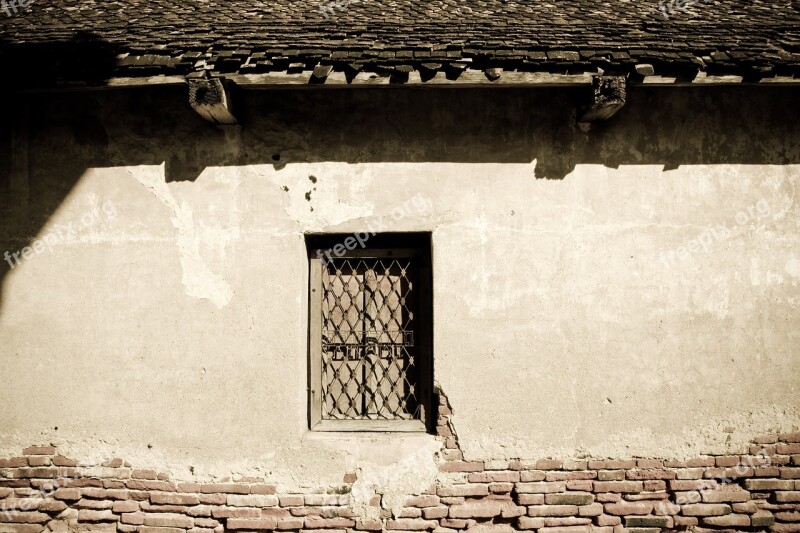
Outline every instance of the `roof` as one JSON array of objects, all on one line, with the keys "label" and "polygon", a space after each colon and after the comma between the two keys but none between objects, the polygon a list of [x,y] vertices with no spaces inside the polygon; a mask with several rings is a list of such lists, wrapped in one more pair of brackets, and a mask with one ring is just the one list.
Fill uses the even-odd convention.
[{"label": "roof", "polygon": [[480,72],[490,78],[511,72],[573,72],[635,73],[636,65],[649,64],[657,74],[694,77],[698,72],[739,75],[750,78],[799,75],[800,71],[800,6],[792,0],[563,0],[287,0],[256,1],[186,0],[179,2],[160,0],[1,0],[0,7],[0,66],[5,74],[15,74],[32,84],[100,83],[107,78],[196,75],[200,72],[224,75],[295,73],[307,76],[316,66],[318,82],[333,73],[342,73],[349,82],[356,74],[372,73],[401,83],[410,77],[455,79],[463,72]]}]

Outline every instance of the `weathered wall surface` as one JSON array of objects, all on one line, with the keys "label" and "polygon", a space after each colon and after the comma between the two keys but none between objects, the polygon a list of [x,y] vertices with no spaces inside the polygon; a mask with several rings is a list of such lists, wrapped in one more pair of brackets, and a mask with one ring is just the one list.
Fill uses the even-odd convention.
[{"label": "weathered wall surface", "polygon": [[[67,456],[97,464],[114,456],[188,480],[221,476],[265,476],[287,487],[339,483],[345,472],[361,469],[361,479],[408,493],[427,489],[438,472],[433,453],[443,445],[435,436],[336,436],[308,433],[306,400],[307,272],[303,234],[310,231],[348,232],[383,226],[386,231],[432,231],[434,251],[435,377],[453,404],[454,422],[466,460],[561,457],[676,458],[741,449],[756,435],[789,431],[800,425],[800,307],[800,215],[795,198],[800,179],[800,134],[787,112],[797,100],[797,89],[739,88],[633,89],[627,106],[608,124],[586,134],[573,126],[579,89],[467,90],[240,91],[235,96],[243,126],[220,132],[195,116],[178,88],[32,97],[27,202],[2,223],[1,252],[42,244],[12,268],[3,261],[0,300],[0,455],[9,456],[32,444],[53,442]],[[9,207],[22,194],[4,192]]]}]

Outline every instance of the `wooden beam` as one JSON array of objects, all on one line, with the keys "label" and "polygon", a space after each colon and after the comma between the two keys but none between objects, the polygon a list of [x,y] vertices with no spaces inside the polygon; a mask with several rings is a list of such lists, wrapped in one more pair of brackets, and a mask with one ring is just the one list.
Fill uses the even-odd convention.
[{"label": "wooden beam", "polygon": [[627,79],[623,76],[594,76],[592,83],[593,91],[589,102],[580,110],[578,123],[586,125],[596,122],[608,120],[610,118],[625,105],[626,99]]},{"label": "wooden beam", "polygon": [[231,110],[231,101],[230,96],[219,78],[192,77],[188,78],[189,91],[189,101],[192,108],[206,120],[216,125],[235,125],[237,121]]}]

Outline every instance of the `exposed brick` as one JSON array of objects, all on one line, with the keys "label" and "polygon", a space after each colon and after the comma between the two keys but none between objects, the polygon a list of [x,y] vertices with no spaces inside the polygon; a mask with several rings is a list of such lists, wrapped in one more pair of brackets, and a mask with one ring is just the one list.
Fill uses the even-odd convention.
[{"label": "exposed brick", "polygon": [[[456,497],[479,496],[483,496],[488,495],[488,484],[462,484],[460,485],[452,485],[445,487],[440,487],[436,490],[438,495],[444,497]],[[520,483],[516,486],[519,487]]]},{"label": "exposed brick", "polygon": [[241,494],[249,494],[249,486],[245,485],[229,483],[215,483],[211,484],[201,484],[201,493],[218,493]]},{"label": "exposed brick", "polygon": [[480,462],[452,461],[450,462],[446,462],[439,465],[439,470],[442,472],[479,472],[484,470],[484,464]]},{"label": "exposed brick", "polygon": [[439,524],[443,527],[455,529],[463,529],[467,527],[468,521],[463,519],[442,519]]},{"label": "exposed brick", "polygon": [[653,508],[653,503],[649,502],[621,502],[617,503],[609,503],[604,505],[604,509],[607,514],[622,516],[623,515],[645,515],[650,513]]},{"label": "exposed brick", "polygon": [[182,492],[197,493],[201,492],[202,485],[200,483],[188,482],[182,482],[177,484],[178,491]]},{"label": "exposed brick", "polygon": [[496,494],[503,494],[510,493],[514,487],[514,483],[489,483],[489,492]]},{"label": "exposed brick", "polygon": [[749,501],[748,502],[738,503],[733,503],[732,506],[734,512],[742,512],[751,514],[757,512],[759,509],[755,501]]},{"label": "exposed brick", "polygon": [[691,480],[702,479],[704,470],[702,468],[680,468],[675,470],[676,474],[676,479],[681,480]]},{"label": "exposed brick", "polygon": [[596,519],[596,523],[600,526],[613,526],[621,524],[622,518],[618,516],[600,514]]},{"label": "exposed brick", "polygon": [[78,520],[82,522],[114,521],[118,520],[117,519],[110,509],[104,510],[97,510],[81,509],[78,513]]},{"label": "exposed brick", "polygon": [[189,516],[196,517],[210,517],[211,515],[212,507],[207,505],[198,505],[200,506],[195,506],[188,508],[186,512]]},{"label": "exposed brick", "polygon": [[144,525],[144,513],[138,512],[132,512],[130,513],[124,513],[120,515],[120,519],[122,523],[126,524],[135,525]]},{"label": "exposed brick", "polygon": [[698,518],[694,517],[673,516],[674,527],[683,527],[688,528],[697,526],[699,522]]},{"label": "exposed brick", "polygon": [[467,480],[472,483],[510,482],[515,483],[520,481],[520,473],[517,471],[489,471],[485,472],[470,473]]},{"label": "exposed brick", "polygon": [[449,508],[446,506],[435,506],[433,507],[429,507],[422,509],[422,516],[427,520],[445,518],[448,516]]},{"label": "exposed brick", "polygon": [[521,505],[537,505],[544,504],[545,494],[518,494],[517,497],[517,502]]},{"label": "exposed brick", "polygon": [[520,472],[520,482],[535,482],[544,481],[546,478],[546,474],[544,471],[532,470],[529,470]]},{"label": "exposed brick", "polygon": [[378,520],[357,520],[355,528],[358,530],[379,531],[383,529],[382,522]]},{"label": "exposed brick", "polygon": [[740,502],[744,502],[750,500],[750,493],[737,486],[730,487],[728,486],[723,486],[718,490],[711,490],[703,491],[701,494],[703,502],[708,503]]},{"label": "exposed brick", "polygon": [[625,471],[621,470],[601,470],[597,472],[597,479],[600,481],[621,481],[625,479]]},{"label": "exposed brick", "polygon": [[794,483],[790,480],[768,479],[745,479],[745,489],[752,491],[760,491],[783,490],[792,490],[794,487]]},{"label": "exposed brick", "polygon": [[719,456],[715,458],[715,465],[719,467],[732,467],[738,465],[740,462],[740,456]]},{"label": "exposed brick", "polygon": [[32,446],[23,450],[23,455],[56,455],[56,448],[52,446]]},{"label": "exposed brick", "polygon": [[53,498],[60,500],[81,500],[81,493],[80,489],[57,489],[53,494]]},{"label": "exposed brick", "polygon": [[277,496],[267,495],[252,495],[250,494],[244,495],[231,494],[227,496],[227,503],[229,506],[242,507],[273,507],[279,505],[279,500]]},{"label": "exposed brick", "polygon": [[594,500],[593,494],[565,493],[563,494],[547,494],[545,497],[545,503],[551,505],[577,505],[579,506],[591,504]]},{"label": "exposed brick", "polygon": [[150,470],[140,470],[134,469],[131,474],[131,477],[135,479],[152,480],[158,480],[158,475],[156,471]]},{"label": "exposed brick", "polygon": [[440,523],[435,520],[424,520],[417,518],[400,518],[396,520],[390,520],[386,522],[387,529],[398,529],[404,531],[423,531],[436,528]]},{"label": "exposed brick", "polygon": [[[44,500],[40,498],[9,498],[3,501],[0,505],[0,512],[11,509],[25,511],[32,511],[37,510]],[[17,494],[21,496],[23,494]]]},{"label": "exposed brick", "polygon": [[671,523],[671,518],[664,516],[631,516],[629,517],[625,517],[625,523],[626,527],[655,527],[660,528],[669,527]]},{"label": "exposed brick", "polygon": [[0,513],[0,522],[11,523],[41,523],[46,522],[51,518],[46,514],[38,512],[18,511],[7,511]]},{"label": "exposed brick", "polygon": [[534,517],[522,516],[517,519],[517,524],[519,528],[524,530],[531,529],[538,529],[544,527],[544,518],[538,517]]},{"label": "exposed brick", "polygon": [[791,433],[783,433],[778,435],[778,440],[789,443],[800,443],[800,432],[793,432]]},{"label": "exposed brick", "polygon": [[60,512],[67,508],[67,505],[62,501],[49,499],[42,502],[39,507],[39,510],[45,512]]},{"label": "exposed brick", "polygon": [[278,522],[276,518],[272,517],[273,518],[253,519],[232,518],[227,521],[227,528],[235,530],[275,530]]},{"label": "exposed brick", "polygon": [[696,504],[691,504],[685,505],[682,509],[683,514],[687,516],[699,516],[703,517],[708,516],[718,516],[730,514],[732,511],[730,506],[726,504],[706,504],[698,503]]},{"label": "exposed brick", "polygon": [[200,503],[198,496],[189,494],[173,493],[167,493],[155,492],[150,495],[150,500],[153,504],[168,505],[196,505]]},{"label": "exposed brick", "polygon": [[451,507],[449,513],[449,518],[487,518],[500,515],[502,510],[503,505],[500,501],[494,500],[478,500],[480,501],[471,502]]},{"label": "exposed brick", "polygon": [[706,517],[702,519],[703,524],[712,526],[723,527],[750,527],[751,521],[750,516],[746,514],[730,514],[725,516],[716,516]]},{"label": "exposed brick", "polygon": [[750,518],[752,527],[768,527],[772,526],[775,522],[775,518],[771,512],[764,510],[760,510],[752,514]]},{"label": "exposed brick", "polygon": [[144,515],[144,526],[165,527],[190,528],[194,526],[194,520],[190,517],[179,514],[169,513],[148,514],[150,513]]},{"label": "exposed brick", "polygon": [[289,507],[300,506],[304,505],[304,499],[302,495],[284,495],[279,497],[279,503],[281,507]]},{"label": "exposed brick", "polygon": [[278,518],[276,528],[280,530],[298,530],[303,528],[304,519],[299,517],[289,517],[285,518]]},{"label": "exposed brick", "polygon": [[199,499],[201,504],[218,505],[224,505],[227,500],[227,494],[221,493],[216,493],[214,494],[200,494]]},{"label": "exposed brick", "polygon": [[720,485],[714,480],[670,480],[669,485],[670,489],[674,491],[712,490],[716,490]]},{"label": "exposed brick", "polygon": [[579,509],[579,516],[586,517],[592,517],[601,515],[603,512],[603,505],[600,503],[592,503],[592,504],[580,506]]},{"label": "exposed brick", "polygon": [[325,518],[314,516],[310,516],[305,519],[305,529],[318,529],[341,528],[347,528],[355,526],[355,521],[351,519],[339,517],[329,518]]},{"label": "exposed brick", "polygon": [[293,516],[289,509],[282,508],[276,507],[271,507],[269,508],[264,508],[260,510],[261,516],[274,516],[278,518],[288,518]]},{"label": "exposed brick", "polygon": [[784,479],[800,479],[800,468],[784,467],[780,467],[780,477]]},{"label": "exposed brick", "polygon": [[[571,526],[549,527],[544,527],[539,529],[537,533],[592,533],[592,527],[588,525],[584,526]],[[598,531],[593,533],[599,533]]]},{"label": "exposed brick", "polygon": [[622,495],[619,493],[596,493],[595,497],[596,501],[604,503],[613,503],[618,502],[622,500]]},{"label": "exposed brick", "polygon": [[759,468],[755,469],[754,473],[756,477],[780,477],[780,471],[778,467],[767,467],[763,468]]},{"label": "exposed brick", "polygon": [[676,475],[674,471],[661,468],[661,469],[653,468],[655,469],[642,469],[628,470],[626,473],[626,478],[630,480],[648,480],[661,479],[666,480],[675,479]]},{"label": "exposed brick", "polygon": [[111,509],[113,506],[113,502],[108,500],[102,500],[82,499],[75,504],[74,503],[75,507],[89,509]]},{"label": "exposed brick", "polygon": [[800,454],[800,443],[794,443],[790,444],[776,444],[776,450],[777,454],[786,455],[796,454]]},{"label": "exposed brick", "polygon": [[579,470],[586,470],[588,467],[588,461],[584,460],[566,460],[562,462],[561,468],[564,470],[578,471]]},{"label": "exposed brick", "polygon": [[565,526],[586,525],[591,524],[591,518],[569,517],[544,517],[545,527]]},{"label": "exposed brick", "polygon": [[134,501],[126,500],[128,501],[117,501],[113,503],[112,510],[115,513],[126,513],[138,511],[140,506],[138,502]]},{"label": "exposed brick", "polygon": [[636,460],[590,460],[588,463],[588,468],[593,469],[620,469],[624,470],[636,467]]},{"label": "exposed brick", "polygon": [[528,509],[528,515],[536,517],[549,517],[570,516],[578,514],[578,507],[575,505],[542,505],[538,506],[530,506]]},{"label": "exposed brick", "polygon": [[628,493],[635,493],[643,491],[643,483],[640,481],[597,481],[592,483],[594,492],[605,492]]},{"label": "exposed brick", "polygon": [[152,490],[159,491],[176,492],[177,487],[174,483],[165,481],[141,480],[132,479],[125,482],[128,489],[150,491]]},{"label": "exposed brick", "polygon": [[781,491],[775,493],[775,498],[777,502],[785,503],[792,502],[800,502],[800,491]]},{"label": "exposed brick", "polygon": [[573,471],[564,471],[546,472],[545,481],[562,481],[585,480],[591,480],[596,479],[597,475],[596,471],[582,471],[577,470]]},{"label": "exposed brick", "polygon": [[800,523],[794,523],[796,524],[788,523],[776,523],[771,527],[770,531],[773,533],[800,533]]},{"label": "exposed brick", "polygon": [[211,513],[214,518],[259,518],[261,514],[259,509],[228,507],[215,507],[211,509]]},{"label": "exposed brick", "polygon": [[522,483],[516,483],[515,488],[516,492],[521,494],[528,493],[547,493],[564,492],[566,489],[566,484],[563,482],[540,482]]}]

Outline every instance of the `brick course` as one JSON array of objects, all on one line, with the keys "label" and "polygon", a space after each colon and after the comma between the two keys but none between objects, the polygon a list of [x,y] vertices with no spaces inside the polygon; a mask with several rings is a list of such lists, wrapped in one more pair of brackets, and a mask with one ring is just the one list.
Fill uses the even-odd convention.
[{"label": "brick course", "polygon": [[[447,453],[441,459],[442,478],[429,494],[407,495],[401,509],[391,510],[378,494],[369,501],[381,518],[359,519],[348,491],[357,477],[345,476],[346,483],[331,487],[327,493],[281,493],[270,483],[257,479],[218,483],[172,483],[164,473],[144,468],[134,469],[118,458],[103,465],[85,465],[59,454],[53,446],[30,446],[18,457],[0,459],[0,530],[18,533],[38,533],[94,530],[111,533],[219,533],[226,531],[292,531],[329,533],[350,531],[429,531],[444,533],[493,524],[542,533],[613,533],[622,527],[631,533],[650,533],[695,527],[705,533],[750,528],[789,533],[800,531],[800,469],[794,466],[775,466],[796,460],[779,452],[792,452],[800,439],[797,434],[789,434],[787,441],[780,436],[764,437],[739,455],[710,456],[687,461],[590,459],[578,461],[551,459],[503,461],[462,461],[462,453]],[[748,456],[767,441],[768,456]]]}]

